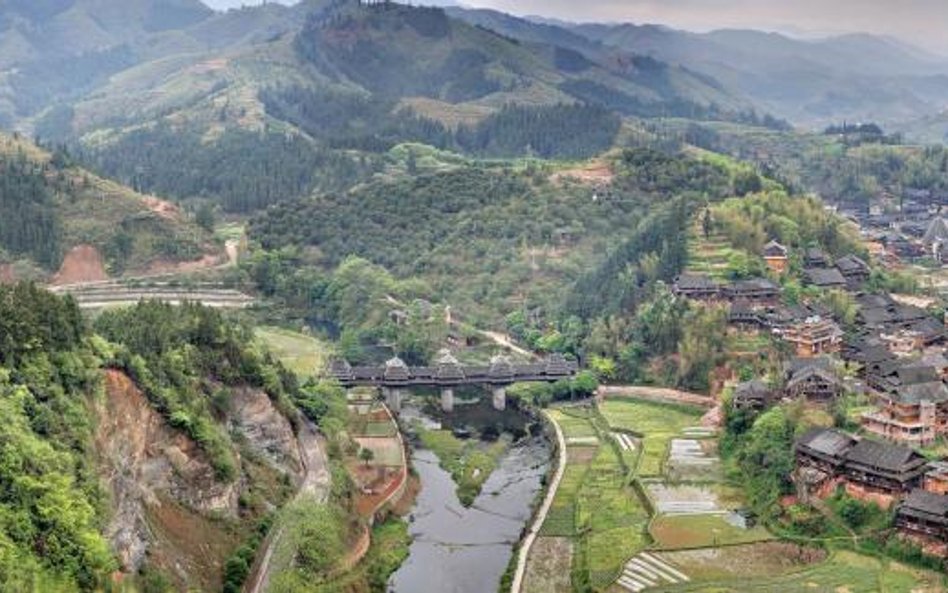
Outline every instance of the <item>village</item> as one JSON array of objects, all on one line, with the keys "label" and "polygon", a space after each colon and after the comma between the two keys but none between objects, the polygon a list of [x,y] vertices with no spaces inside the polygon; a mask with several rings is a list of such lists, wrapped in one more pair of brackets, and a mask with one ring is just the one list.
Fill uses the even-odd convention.
[{"label": "village", "polygon": [[[781,346],[775,372],[729,385],[732,408],[759,413],[782,402],[801,401],[810,409],[837,410],[841,401],[858,401],[834,427],[813,428],[798,438],[794,446],[795,468],[791,478],[797,490],[794,500],[815,505],[839,492],[891,512],[898,532],[930,553],[948,554],[948,465],[942,445],[948,432],[948,368],[946,323],[935,310],[937,299],[872,290],[870,279],[875,267],[904,269],[907,262],[926,257],[940,265],[943,253],[948,256],[948,224],[913,201],[907,218],[874,213],[849,219],[858,224],[872,263],[852,254],[834,259],[816,246],[794,252],[774,240],[767,243],[760,255],[767,267],[764,276],[729,281],[690,270],[677,278],[672,290],[677,296],[710,306],[726,306],[732,331],[768,336]],[[787,299],[782,287],[789,275],[798,279],[809,295],[841,294],[852,306],[846,314],[827,306],[824,298]]]}]

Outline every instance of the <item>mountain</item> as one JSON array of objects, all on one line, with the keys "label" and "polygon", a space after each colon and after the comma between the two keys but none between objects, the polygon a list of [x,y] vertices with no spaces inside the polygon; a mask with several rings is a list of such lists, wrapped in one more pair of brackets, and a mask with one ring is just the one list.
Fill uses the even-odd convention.
[{"label": "mountain", "polygon": [[[268,6],[223,13],[173,33],[189,51],[173,54],[155,50],[160,57],[127,68],[78,98],[22,121],[42,136],[80,142],[87,161],[101,171],[127,183],[179,199],[212,199],[231,212],[248,212],[317,190],[344,189],[385,169],[388,150],[403,142],[422,142],[443,149],[485,157],[540,156],[546,158],[584,158],[611,148],[622,127],[620,116],[666,116],[741,120],[751,117],[752,105],[707,76],[649,58],[605,48],[576,34],[559,46],[550,39],[523,39],[455,19],[442,10],[393,4],[363,5],[355,1],[312,2],[294,8]],[[173,34],[165,32],[146,45],[153,49]]]},{"label": "mountain", "polygon": [[713,77],[729,88],[753,100],[763,109],[803,125],[817,126],[841,120],[860,121],[870,120],[888,123],[911,119],[938,111],[948,99],[948,62],[884,37],[861,34],[818,40],[800,40],[773,33],[744,30],[723,30],[700,34],[651,25],[577,25],[570,30],[615,48],[653,56],[671,63],[679,64]]}]

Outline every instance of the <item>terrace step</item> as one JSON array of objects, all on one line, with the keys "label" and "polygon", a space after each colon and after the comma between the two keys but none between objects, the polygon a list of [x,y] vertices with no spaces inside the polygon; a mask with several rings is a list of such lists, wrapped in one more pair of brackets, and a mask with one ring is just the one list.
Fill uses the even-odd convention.
[{"label": "terrace step", "polygon": [[629,560],[617,582],[619,586],[628,591],[639,593],[647,589],[667,584],[673,585],[691,581],[687,575],[667,562],[647,552],[644,552]]}]

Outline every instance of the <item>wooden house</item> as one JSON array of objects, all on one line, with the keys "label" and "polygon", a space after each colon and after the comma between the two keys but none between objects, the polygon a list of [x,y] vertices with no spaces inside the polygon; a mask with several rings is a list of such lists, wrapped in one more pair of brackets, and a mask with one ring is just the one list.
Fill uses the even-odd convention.
[{"label": "wooden house", "polygon": [[775,241],[771,241],[764,247],[763,256],[769,269],[778,274],[784,274],[788,268],[788,248]]},{"label": "wooden house", "polygon": [[948,496],[919,489],[912,490],[898,507],[896,514],[896,525],[899,529],[910,533],[932,538],[942,541],[948,540]]}]

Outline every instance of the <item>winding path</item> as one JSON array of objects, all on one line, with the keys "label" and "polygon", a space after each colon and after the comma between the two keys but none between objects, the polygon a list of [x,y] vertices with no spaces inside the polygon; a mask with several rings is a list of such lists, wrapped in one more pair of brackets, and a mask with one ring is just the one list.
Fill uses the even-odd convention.
[{"label": "winding path", "polygon": [[556,432],[558,453],[557,468],[548,488],[543,502],[519,548],[516,569],[512,581],[510,592],[515,593],[521,592],[526,571],[527,563],[532,546],[549,512],[565,471],[567,459],[566,443],[560,426],[545,410],[543,413],[553,426]]},{"label": "winding path", "polygon": [[[321,503],[327,503],[331,487],[331,475],[327,458],[319,441],[318,433],[314,425],[307,421],[301,426],[297,440],[304,469],[304,475],[294,501],[310,497]],[[273,554],[283,535],[283,528],[278,526],[264,540],[262,554],[258,553],[259,560],[244,587],[244,593],[266,593],[271,576],[272,560]]]}]

